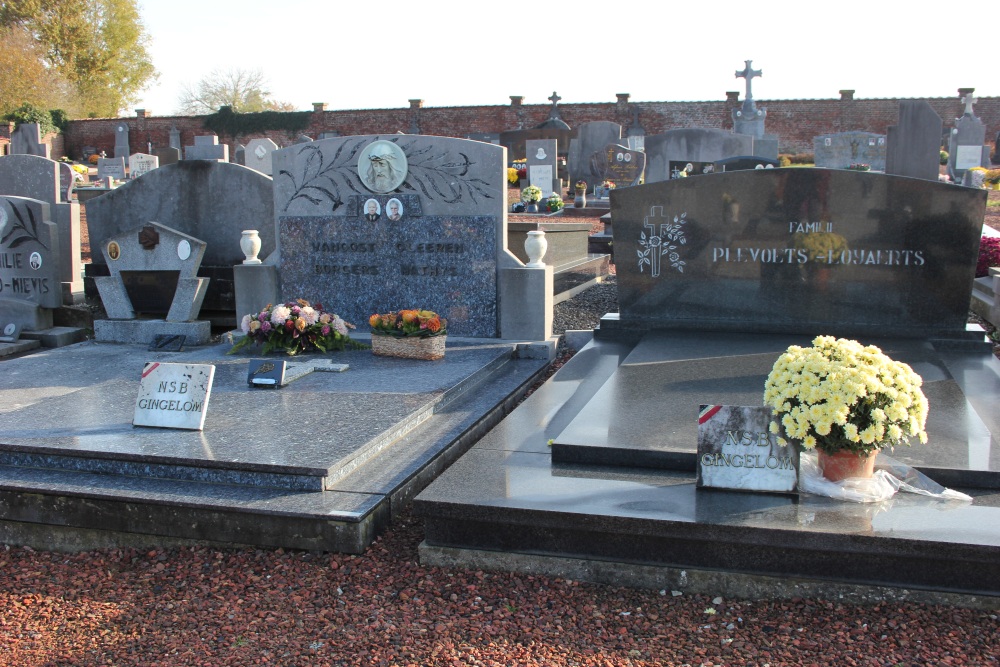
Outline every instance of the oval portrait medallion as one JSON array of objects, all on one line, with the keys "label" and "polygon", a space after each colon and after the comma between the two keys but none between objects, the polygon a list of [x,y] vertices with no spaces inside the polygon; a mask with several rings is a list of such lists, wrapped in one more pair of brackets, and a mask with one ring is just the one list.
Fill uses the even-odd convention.
[{"label": "oval portrait medallion", "polygon": [[405,179],[407,172],[407,159],[401,148],[393,142],[383,140],[379,140],[371,143],[362,150],[358,160],[358,171],[359,177],[363,184],[375,193],[390,193],[400,186]]}]

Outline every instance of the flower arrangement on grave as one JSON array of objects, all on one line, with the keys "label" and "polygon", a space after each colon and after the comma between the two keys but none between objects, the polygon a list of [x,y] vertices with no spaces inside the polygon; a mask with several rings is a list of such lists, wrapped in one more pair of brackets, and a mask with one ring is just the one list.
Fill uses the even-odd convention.
[{"label": "flower arrangement on grave", "polygon": [[865,163],[853,163],[848,166],[847,170],[862,171],[866,172],[870,170],[870,165]]},{"label": "flower arrangement on grave", "polygon": [[95,154],[90,155],[88,159],[89,164],[93,165],[97,165],[100,158],[100,155],[95,153]]},{"label": "flower arrangement on grave", "polygon": [[519,175],[517,169],[510,166],[507,170],[507,179],[510,185],[516,185],[519,181]]},{"label": "flower arrangement on grave", "polygon": [[588,186],[587,182],[583,180],[578,180],[575,184],[575,190],[578,192],[585,192]]},{"label": "flower arrangement on grave", "polygon": [[989,269],[992,267],[1000,267],[1000,237],[983,237],[980,242],[979,253],[975,277],[985,277],[989,275]]},{"label": "flower arrangement on grave", "polygon": [[376,313],[370,316],[369,320],[372,336],[372,350],[375,355],[430,360],[443,359],[445,352],[445,341],[447,334],[447,321],[431,310],[411,309],[381,314]]},{"label": "flower arrangement on grave", "polygon": [[602,183],[602,188],[609,190],[614,189],[615,189],[616,185],[613,181],[608,180],[604,180]]},{"label": "flower arrangement on grave", "polygon": [[794,236],[794,245],[796,249],[803,250],[807,253],[809,262],[828,262],[831,258],[838,259],[842,253],[848,250],[846,239],[842,236],[833,232],[812,232],[808,233],[799,233]]},{"label": "flower arrangement on grave", "polygon": [[556,212],[560,210],[565,206],[562,200],[557,194],[552,194],[546,201],[546,206],[548,211],[552,213]]},{"label": "flower arrangement on grave", "polygon": [[234,343],[228,354],[232,354],[252,344],[263,345],[263,355],[275,350],[282,351],[291,356],[304,352],[317,351],[324,353],[347,348],[364,349],[368,346],[350,339],[348,330],[356,328],[335,314],[323,311],[321,304],[317,303],[315,307],[304,299],[277,305],[268,304],[261,312],[244,315],[240,326],[245,336]]},{"label": "flower arrangement on grave", "polygon": [[891,359],[875,346],[864,346],[854,340],[817,336],[810,347],[791,346],[776,361],[765,383],[764,401],[775,413],[769,430],[778,436],[778,444],[785,444],[785,438],[795,441],[805,450],[816,449],[827,455],[849,452],[861,456],[869,456],[882,449],[907,444],[912,436],[927,443],[925,428],[929,404],[921,389],[923,379],[908,365]]},{"label": "flower arrangement on grave", "polygon": [[984,175],[984,183],[995,187],[1000,185],[1000,169],[988,169]]},{"label": "flower arrangement on grave", "polygon": [[542,190],[537,186],[530,185],[523,189],[521,195],[522,201],[526,203],[536,203],[540,201],[543,195]]},{"label": "flower arrangement on grave", "polygon": [[447,321],[432,310],[410,309],[380,314],[374,314],[369,317],[372,336],[390,336],[398,338],[410,337],[421,338],[427,338],[435,336],[443,336],[447,334]]},{"label": "flower arrangement on grave", "polygon": [[517,171],[518,177],[519,179],[523,179],[527,177],[527,163],[526,159],[521,159],[517,160],[514,160],[512,164]]}]

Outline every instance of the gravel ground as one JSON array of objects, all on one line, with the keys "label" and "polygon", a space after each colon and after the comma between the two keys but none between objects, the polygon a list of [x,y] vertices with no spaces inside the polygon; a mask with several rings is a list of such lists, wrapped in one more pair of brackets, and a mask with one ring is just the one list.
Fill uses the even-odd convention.
[{"label": "gravel ground", "polygon": [[[518,574],[426,568],[418,565],[417,547],[423,536],[422,522],[408,511],[361,557],[279,550],[184,548],[161,550],[99,550],[71,555],[0,546],[0,664],[5,667],[278,665],[283,666],[414,666],[437,665],[585,667],[856,665],[860,666],[999,665],[995,650],[1000,643],[999,601],[993,611],[897,602],[862,606],[822,600],[736,600],[604,586]],[[615,311],[614,279],[556,307],[558,330],[590,328],[603,313]]]}]

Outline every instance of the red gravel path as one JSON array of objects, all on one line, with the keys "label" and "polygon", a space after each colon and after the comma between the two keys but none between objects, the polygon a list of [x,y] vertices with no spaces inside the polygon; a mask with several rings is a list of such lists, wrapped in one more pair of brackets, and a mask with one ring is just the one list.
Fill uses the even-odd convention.
[{"label": "red gravel path", "polygon": [[592,666],[813,665],[834,666],[997,665],[1000,627],[996,613],[948,607],[896,603],[862,607],[823,601],[738,601],[582,584],[560,579],[419,567],[415,548],[423,534],[420,522],[407,514],[362,556],[318,555],[301,552],[191,548],[149,551],[107,550],[70,555],[0,547],[0,666],[19,667],[82,665],[301,665],[310,667],[352,665],[499,665]]}]

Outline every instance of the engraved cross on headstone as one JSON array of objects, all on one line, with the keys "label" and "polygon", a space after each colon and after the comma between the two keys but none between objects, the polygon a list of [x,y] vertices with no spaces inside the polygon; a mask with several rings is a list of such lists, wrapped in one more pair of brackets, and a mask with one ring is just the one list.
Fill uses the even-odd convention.
[{"label": "engraved cross on headstone", "polygon": [[762,70],[753,70],[751,65],[753,60],[745,60],[745,66],[744,70],[735,72],[735,78],[746,78],[746,86],[745,103],[753,100],[751,83],[753,77],[762,77]]},{"label": "engraved cross on headstone", "polygon": [[657,228],[655,222],[650,222],[649,219],[658,213],[660,217],[664,217],[662,206],[655,206],[650,211],[651,215],[645,218],[643,226],[648,231],[649,256],[651,273],[651,277],[659,277],[661,268],[661,257],[663,253],[662,247],[664,239],[669,232],[671,226],[669,222],[664,222],[659,225],[659,233],[657,233]]},{"label": "engraved cross on headstone", "polygon": [[978,98],[976,98],[971,94],[966,95],[961,98],[961,102],[965,105],[964,115],[970,116],[974,116],[973,108],[973,104],[978,103]]}]

